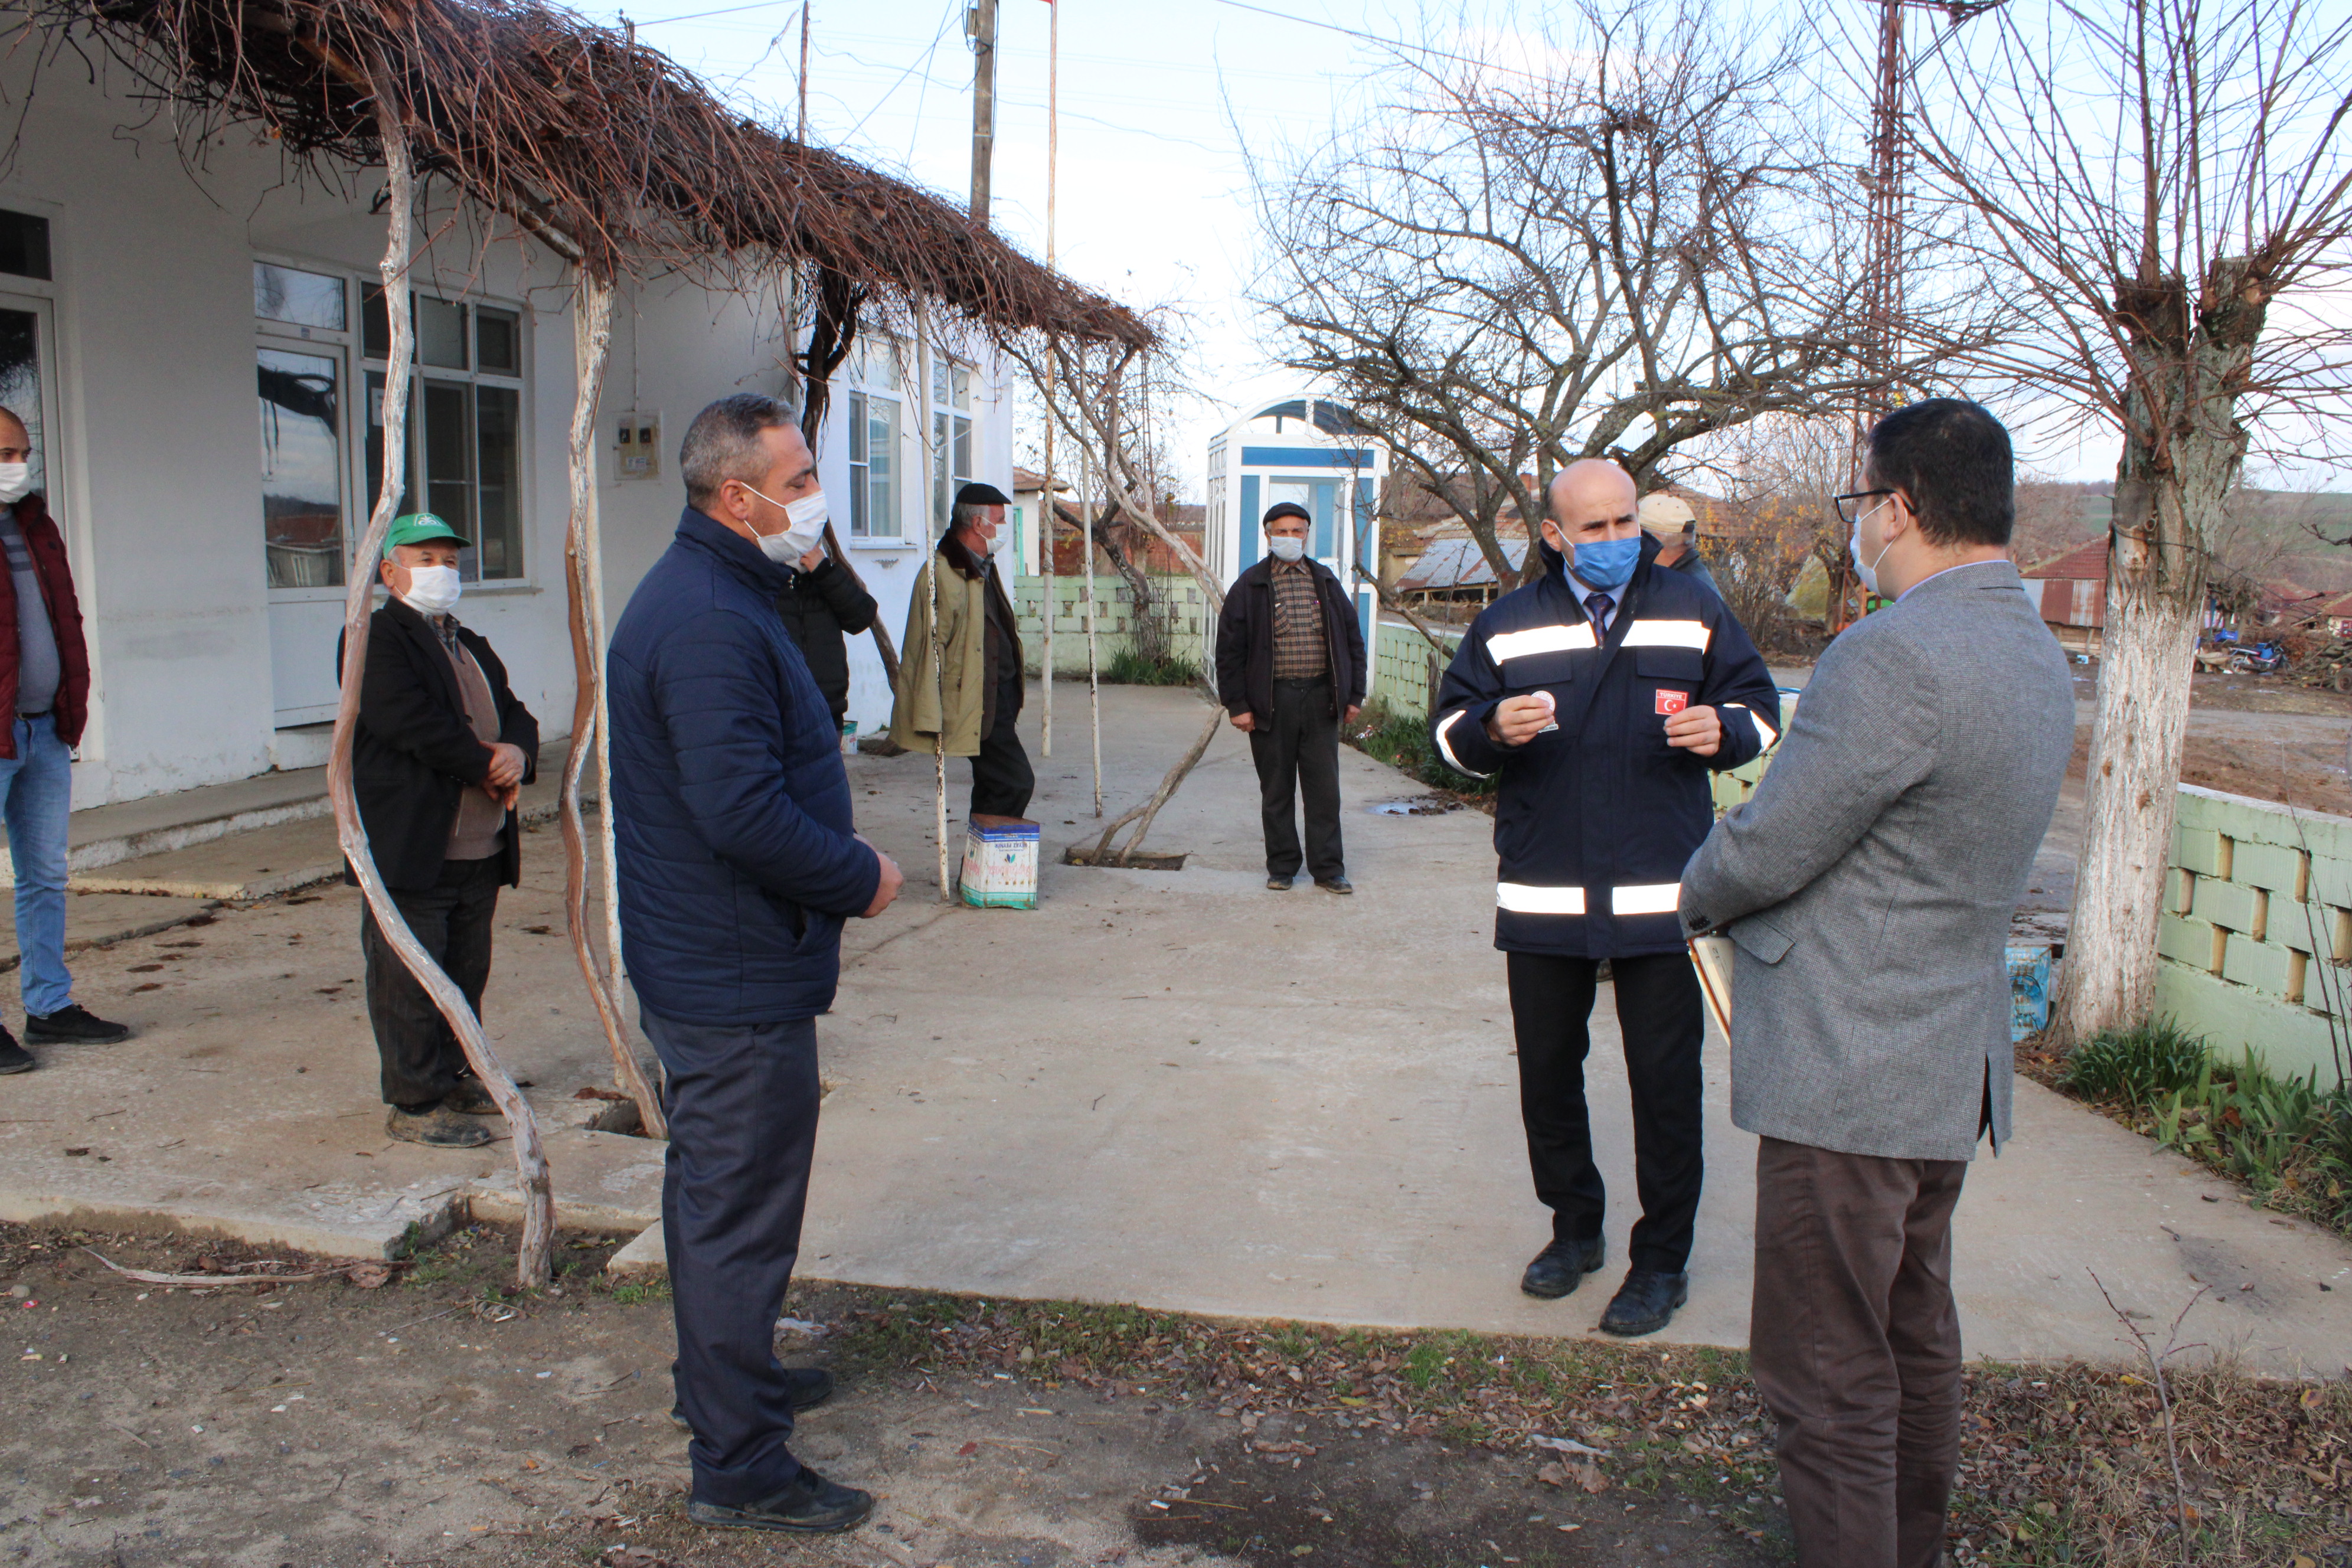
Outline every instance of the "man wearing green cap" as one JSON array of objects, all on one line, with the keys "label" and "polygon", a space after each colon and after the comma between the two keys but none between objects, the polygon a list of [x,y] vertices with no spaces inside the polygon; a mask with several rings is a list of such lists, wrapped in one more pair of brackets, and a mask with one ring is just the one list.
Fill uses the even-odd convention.
[{"label": "man wearing green cap", "polygon": [[[379,872],[415,937],[458,987],[478,1016],[489,968],[498,889],[520,882],[519,793],[536,773],[538,721],[513,696],[503,666],[484,639],[450,616],[461,592],[460,553],[471,544],[436,515],[419,512],[394,520],[379,570],[392,596],[373,615],[353,754],[353,780],[359,810]],[[437,1008],[387,943],[370,910],[362,924],[368,1007],[380,1054],[388,1131],[395,1138],[438,1147],[467,1148],[488,1142],[490,1133],[475,1118],[499,1113]]]}]

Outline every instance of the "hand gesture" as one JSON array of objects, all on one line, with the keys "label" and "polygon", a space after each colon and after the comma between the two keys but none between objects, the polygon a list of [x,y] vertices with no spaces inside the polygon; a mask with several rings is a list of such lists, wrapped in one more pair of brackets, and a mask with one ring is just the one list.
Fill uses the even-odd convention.
[{"label": "hand gesture", "polygon": [[1686,708],[1666,719],[1664,727],[1668,743],[1672,747],[1692,750],[1699,757],[1713,757],[1720,748],[1723,731],[1718,710],[1709,706]]},{"label": "hand gesture", "polygon": [[512,786],[519,786],[524,775],[527,760],[520,748],[507,742],[498,742],[491,745],[492,759],[488,766],[484,785],[494,794]]},{"label": "hand gesture", "polygon": [[1527,695],[1505,699],[1497,706],[1486,723],[1487,735],[1498,744],[1513,747],[1523,745],[1555,720],[1555,699],[1549,691],[1538,691]]},{"label": "hand gesture", "polygon": [[1255,727],[1254,714],[1249,710],[1245,710],[1230,715],[1230,721],[1236,730],[1245,733],[1253,732]]}]

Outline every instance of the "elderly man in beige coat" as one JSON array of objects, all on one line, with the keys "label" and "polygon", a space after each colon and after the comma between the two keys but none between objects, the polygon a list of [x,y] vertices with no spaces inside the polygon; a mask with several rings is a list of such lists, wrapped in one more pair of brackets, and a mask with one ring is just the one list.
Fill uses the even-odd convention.
[{"label": "elderly man in beige coat", "polygon": [[910,598],[892,723],[892,739],[906,749],[931,753],[943,735],[945,754],[971,758],[971,816],[1024,817],[1034,786],[1034,775],[1015,728],[1024,698],[1024,654],[1012,606],[992,558],[999,542],[1009,539],[1003,523],[1008,498],[993,486],[972,482],[958,491],[951,527],[942,538],[929,570],[919,575]]},{"label": "elderly man in beige coat", "polygon": [[2014,514],[2011,447],[2003,426],[1974,403],[1932,398],[1891,413],[1872,430],[1864,490],[1838,498],[1864,587],[1895,602],[1846,630],[1820,659],[1776,759],[1752,800],[1721,820],[1683,872],[1679,909],[1688,931],[1724,931],[1737,946],[1730,1026],[1732,1120],[1759,1135],[1751,1374],[1779,1425],[1779,1463],[1801,1568],[1933,1568],[1942,1561],[1959,1438],[1961,1342],[1951,1284],[1951,1220],[1973,1149],[1989,1133],[1997,1150],[2009,1135],[2013,1066],[2004,945],[2073,750],[2075,704],[2068,665],[2007,556]]}]

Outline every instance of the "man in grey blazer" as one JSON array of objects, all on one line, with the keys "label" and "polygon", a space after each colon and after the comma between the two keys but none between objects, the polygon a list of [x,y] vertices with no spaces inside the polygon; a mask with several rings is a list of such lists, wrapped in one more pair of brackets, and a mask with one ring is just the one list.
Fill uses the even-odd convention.
[{"label": "man in grey blazer", "polygon": [[2013,1067],[2004,942],[2072,752],[2075,710],[2069,667],[2006,556],[2013,519],[2013,465],[2008,433],[1976,404],[1935,398],[1891,413],[1872,430],[1864,490],[1837,499],[1865,585],[1895,602],[1846,630],[1822,658],[1775,761],[1751,802],[1725,816],[1683,872],[1680,910],[1689,932],[1725,931],[1736,944],[1731,1046],[1733,1121],[1759,1135],[1752,1374],[1779,1424],[1779,1463],[1801,1568],[1930,1568],[1941,1562],[1958,1444],[1960,1342],[1950,1282],[1950,1222],[1969,1159],[1988,1129],[1997,1150],[2009,1135]]}]

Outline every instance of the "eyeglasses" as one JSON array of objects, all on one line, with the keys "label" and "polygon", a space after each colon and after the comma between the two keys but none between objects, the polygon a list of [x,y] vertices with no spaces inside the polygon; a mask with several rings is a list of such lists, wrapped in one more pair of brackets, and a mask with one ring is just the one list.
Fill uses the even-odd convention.
[{"label": "eyeglasses", "polygon": [[1842,522],[1849,526],[1858,525],[1860,514],[1850,503],[1894,496],[1898,493],[1893,489],[1879,489],[1840,494],[1832,498],[1834,507]]}]

